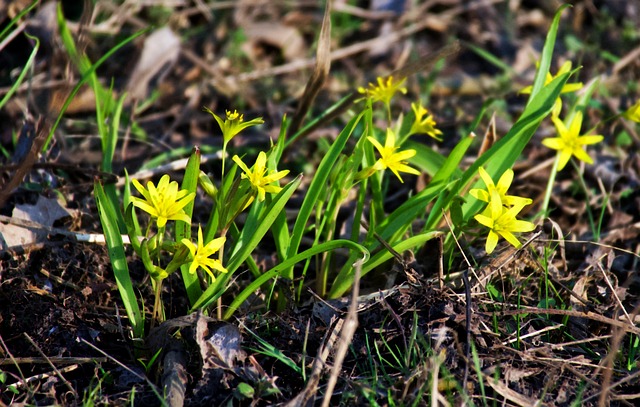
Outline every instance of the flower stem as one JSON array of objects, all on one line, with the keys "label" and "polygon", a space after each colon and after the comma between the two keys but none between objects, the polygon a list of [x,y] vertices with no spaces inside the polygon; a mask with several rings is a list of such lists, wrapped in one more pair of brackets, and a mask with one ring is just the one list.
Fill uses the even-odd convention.
[{"label": "flower stem", "polygon": [[597,229],[596,227],[592,211],[590,204],[590,197],[589,190],[584,180],[583,174],[580,170],[579,166],[572,161],[572,163],[578,175],[578,181],[584,192],[585,196],[586,210],[590,227],[595,241],[599,241],[599,226]]},{"label": "flower stem", "polygon": [[161,298],[162,284],[162,279],[157,280],[153,279],[155,287],[154,292],[154,305],[152,317],[152,326],[154,326],[156,322],[159,324],[164,320],[164,313],[163,306]]},{"label": "flower stem", "polygon": [[541,213],[544,218],[548,217],[548,208],[550,200],[551,195],[553,190],[553,186],[557,175],[559,163],[559,159],[560,155],[558,154],[553,164],[549,178],[542,207],[541,209]]}]

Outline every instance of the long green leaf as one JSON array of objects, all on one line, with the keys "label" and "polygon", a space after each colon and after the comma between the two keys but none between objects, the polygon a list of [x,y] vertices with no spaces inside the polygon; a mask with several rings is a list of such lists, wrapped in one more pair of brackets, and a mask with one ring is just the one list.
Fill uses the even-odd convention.
[{"label": "long green leaf", "polygon": [[234,253],[226,266],[228,272],[220,275],[213,284],[211,284],[192,306],[192,310],[203,308],[207,306],[217,299],[216,295],[221,294],[224,290],[226,284],[233,274],[248,257],[271,227],[289,199],[301,182],[302,174],[295,178],[295,179],[285,186],[264,211],[262,216],[256,227],[250,230],[244,227],[238,239],[238,248]]},{"label": "long green leaf", "polygon": [[[347,141],[363,114],[353,117],[339,135],[319,165],[317,170],[310,184],[294,225],[291,237],[291,241],[287,253],[287,258],[297,254],[306,226],[307,222],[311,215],[320,195],[326,188],[326,184],[332,169],[338,158],[343,151]],[[287,278],[293,279],[293,268],[285,273]]]},{"label": "long green leaf", "polygon": [[[426,242],[442,234],[439,230],[420,234],[401,241],[392,246],[395,251],[401,253],[405,251],[422,245]],[[335,279],[328,297],[332,300],[343,295],[353,284],[354,270],[352,269],[345,273],[340,275]],[[366,262],[361,272],[361,278],[375,268],[379,266],[386,261],[391,259],[393,255],[390,251],[383,249]]]},{"label": "long green leaf", "polygon": [[[201,157],[200,150],[197,146],[194,147],[191,155],[187,163],[183,180],[181,185],[181,189],[187,190],[189,194],[196,192],[198,184],[198,179],[200,172],[200,163]],[[181,265],[181,274],[190,304],[194,304],[202,293],[198,278],[196,273],[190,274],[188,265]],[[177,220],[175,227],[175,242],[180,243],[183,238],[191,239],[191,223]],[[184,210],[188,217],[192,217],[195,200],[185,206]]]},{"label": "long green leaf", "polygon": [[350,248],[361,252],[366,262],[369,256],[369,252],[361,245],[349,240],[337,239],[331,241],[322,243],[314,246],[309,249],[291,257],[286,260],[265,273],[245,288],[232,302],[224,315],[224,319],[231,317],[235,311],[251,294],[257,290],[264,284],[270,280],[280,275],[285,271],[301,261],[308,259],[318,254],[340,248]]},{"label": "long green leaf", "polygon": [[144,332],[144,319],[139,307],[135,293],[134,293],[126,259],[123,243],[116,218],[115,210],[107,197],[101,184],[97,181],[94,185],[94,192],[97,206],[107,245],[109,255],[116,280],[117,286],[133,329],[134,336],[139,338],[143,336]]}]

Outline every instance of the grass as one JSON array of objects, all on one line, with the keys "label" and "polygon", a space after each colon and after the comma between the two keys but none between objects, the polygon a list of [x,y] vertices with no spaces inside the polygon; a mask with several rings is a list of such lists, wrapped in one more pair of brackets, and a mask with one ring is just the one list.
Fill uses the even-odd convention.
[{"label": "grass", "polygon": [[[24,159],[6,166],[14,182],[28,182],[39,167],[38,154],[52,154],[56,132],[66,131],[68,110],[86,84],[94,96],[91,121],[100,139],[100,159],[93,164],[103,173],[114,173],[124,179],[122,185],[93,178],[92,202],[76,192],[65,196],[96,221],[88,227],[102,232],[107,247],[101,275],[87,277],[110,283],[109,311],[117,320],[122,352],[95,370],[84,391],[73,389],[67,397],[88,406],[117,400],[116,368],[144,365],[139,385],[124,390],[128,404],[197,396],[214,383],[213,404],[235,402],[262,405],[324,398],[324,405],[451,405],[618,404],[637,393],[640,332],[634,319],[640,310],[630,274],[640,258],[633,244],[635,222],[633,175],[621,172],[633,160],[610,141],[622,130],[630,143],[637,143],[638,125],[624,111],[633,101],[612,105],[614,90],[595,78],[624,56],[592,46],[578,57],[580,39],[566,32],[572,10],[563,5],[548,19],[534,77],[517,89],[510,82],[524,80],[504,55],[473,42],[461,48],[454,40],[434,56],[417,57],[409,64],[358,93],[353,85],[327,96],[317,91],[335,84],[325,71],[331,46],[360,32],[360,10],[349,7],[323,20],[315,48],[315,68],[301,99],[306,107],[291,117],[263,108],[250,84],[238,85],[245,91],[230,98],[211,96],[216,85],[177,63],[168,85],[192,84],[179,92],[194,95],[213,117],[181,99],[169,129],[183,132],[188,120],[190,134],[166,151],[150,149],[128,161],[124,149],[132,132],[155,137],[139,115],[160,113],[166,98],[160,84],[152,100],[130,101],[114,68],[129,48],[153,28],[124,31],[112,48],[90,47],[57,7],[57,30],[68,64],[79,73],[53,115],[37,126],[35,149]],[[462,111],[462,97],[438,97],[438,77],[446,73],[455,51],[498,69],[499,92],[479,97],[472,111]],[[20,367],[26,363],[35,378],[36,364],[14,356],[2,375],[2,402],[65,403],[63,395],[45,395]],[[246,35],[240,25],[223,23],[213,32],[223,42],[209,72],[225,70],[222,59],[240,55],[243,61],[279,60],[268,46],[257,59],[253,49],[267,40]],[[604,133],[603,144],[584,143],[588,158],[565,145],[548,151],[541,140],[557,137],[559,119],[570,129],[577,117],[585,122],[574,136]],[[446,98],[452,101],[454,127],[440,143],[410,130],[424,125],[409,106],[416,100],[426,102],[439,127],[446,125]],[[210,335],[216,323],[240,325],[246,354],[233,360],[222,357],[228,350]],[[39,58],[41,39],[25,36],[34,45],[0,102],[0,108],[19,96]],[[176,387],[164,384],[159,367],[169,351],[183,353],[191,377]],[[190,27],[184,46],[199,49],[207,14],[200,9],[193,18],[180,14]],[[131,190],[140,168],[157,170],[163,163],[188,157],[183,167],[162,172],[168,182],[145,178]],[[479,136],[494,112],[507,120],[494,141]],[[616,182],[602,180],[603,151],[615,160]],[[0,33],[0,41],[9,36],[37,5],[36,1]],[[149,8],[148,21],[174,21],[168,8]],[[3,180],[2,201],[15,208],[21,203]],[[284,92],[275,76],[273,94],[259,96],[280,104]],[[48,269],[47,256],[37,252],[27,264]],[[574,66],[551,76],[560,60],[574,60]],[[565,92],[579,77],[586,85],[576,95]],[[96,286],[82,284],[90,290],[56,295],[89,297]],[[220,160],[203,161],[203,153],[219,153]],[[3,343],[2,352],[10,356],[15,342]],[[520,97],[521,109],[508,110],[514,97]],[[313,131],[330,131],[332,136],[315,139]],[[564,169],[561,156],[569,151],[573,157]],[[6,284],[20,284],[32,277],[27,274]],[[628,84],[623,100],[638,91]],[[531,198],[529,203],[513,203],[512,197]],[[53,351],[43,361],[55,368]],[[17,268],[14,256],[1,264]],[[588,65],[592,52],[603,61]],[[497,186],[479,176],[482,168]],[[95,340],[90,351],[109,344]],[[528,97],[516,93],[531,84]],[[639,80],[626,71],[622,81]],[[105,13],[98,21],[116,24]],[[14,292],[30,294],[27,284]],[[20,319],[8,314],[0,322]]]}]

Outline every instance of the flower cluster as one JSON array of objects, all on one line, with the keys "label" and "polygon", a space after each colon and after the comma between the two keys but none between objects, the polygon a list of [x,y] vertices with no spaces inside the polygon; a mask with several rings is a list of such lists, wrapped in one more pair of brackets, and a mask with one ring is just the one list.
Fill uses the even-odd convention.
[{"label": "flower cluster", "polygon": [[518,248],[522,245],[514,233],[534,231],[535,226],[533,223],[516,219],[517,216],[525,206],[531,204],[532,200],[528,198],[520,197],[511,195],[507,195],[507,191],[513,179],[513,172],[510,168],[504,172],[496,185],[484,168],[480,167],[479,173],[487,188],[486,190],[478,189],[474,189],[470,191],[471,195],[480,200],[488,203],[485,209],[479,214],[475,215],[474,219],[490,230],[487,239],[485,249],[487,254],[491,254],[497,245],[499,237],[502,237],[515,247]]}]

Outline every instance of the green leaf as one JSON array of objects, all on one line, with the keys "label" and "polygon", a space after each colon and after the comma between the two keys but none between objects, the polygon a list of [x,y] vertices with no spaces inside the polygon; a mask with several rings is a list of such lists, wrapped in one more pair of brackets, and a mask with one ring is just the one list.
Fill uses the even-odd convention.
[{"label": "green leaf", "polygon": [[301,174],[282,189],[264,211],[259,221],[255,223],[255,227],[249,227],[245,226],[241,232],[228,264],[226,266],[228,272],[220,275],[213,284],[209,286],[192,307],[192,310],[206,307],[218,298],[222,293],[227,282],[260,242],[278,216],[293,193],[299,185],[303,176]]},{"label": "green leaf", "polygon": [[[308,220],[313,212],[314,208],[318,202],[318,197],[325,191],[328,179],[331,173],[333,167],[344,148],[356,125],[362,116],[361,114],[352,118],[339,135],[319,165],[317,170],[310,184],[294,225],[289,246],[287,252],[287,257],[290,257],[298,253],[299,246],[303,236]],[[293,279],[293,268],[286,273],[287,278]]]},{"label": "green leaf", "polygon": [[[201,157],[200,150],[197,146],[193,148],[192,153],[187,163],[181,189],[187,190],[189,194],[197,192],[198,180],[200,172],[200,161]],[[181,274],[190,304],[194,304],[201,295],[202,291],[198,278],[197,273],[189,273],[189,265],[185,264],[181,266]],[[175,242],[180,243],[183,238],[191,239],[191,224],[183,221],[176,221],[175,230]],[[192,217],[195,199],[188,204],[184,208],[185,213],[191,218]]]},{"label": "green leaf", "polygon": [[108,250],[118,289],[123,302],[133,330],[134,336],[139,338],[143,336],[144,332],[144,319],[137,302],[130,276],[127,263],[122,239],[117,222],[115,211],[110,201],[107,197],[101,184],[97,181],[94,185],[94,193],[96,198],[96,202]]},{"label": "green leaf", "polygon": [[296,264],[311,257],[321,253],[345,247],[359,251],[364,257],[365,262],[369,257],[369,252],[362,245],[348,240],[340,239],[322,243],[314,246],[296,255],[292,256],[283,262],[264,273],[250,284],[238,294],[226,310],[223,318],[227,319],[231,317],[235,311],[247,298],[264,284],[275,277],[281,276],[287,269],[291,268]]}]

